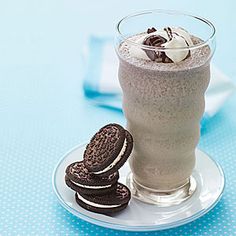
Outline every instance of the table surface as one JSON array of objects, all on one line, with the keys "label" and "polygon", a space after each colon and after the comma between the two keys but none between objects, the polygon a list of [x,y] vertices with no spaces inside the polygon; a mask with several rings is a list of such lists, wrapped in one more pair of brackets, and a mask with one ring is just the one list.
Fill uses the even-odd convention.
[{"label": "table surface", "polygon": [[217,40],[218,46],[214,59],[215,64],[234,80],[236,73],[235,61],[236,51],[231,42],[236,34],[234,23],[236,19],[234,1],[197,1],[197,5],[185,0],[172,2],[164,1],[107,1],[52,0],[18,1],[11,0],[0,2],[0,27],[1,31],[0,46],[0,160],[0,235],[132,235],[232,235],[236,233],[236,134],[236,96],[232,97],[223,108],[209,123],[200,141],[199,147],[207,152],[221,164],[225,172],[227,184],[223,197],[216,207],[203,217],[191,223],[174,229],[159,232],[135,233],[115,231],[90,224],[75,217],[60,206],[52,190],[51,179],[53,168],[63,154],[76,145],[89,139],[93,133],[103,125],[110,122],[125,124],[125,119],[121,113],[93,106],[84,98],[81,86],[83,74],[83,68],[81,62],[81,51],[88,35],[92,34],[111,35],[114,31],[114,24],[123,16],[134,11],[155,8],[163,8],[189,11],[195,14],[201,15],[211,20],[217,28]]}]

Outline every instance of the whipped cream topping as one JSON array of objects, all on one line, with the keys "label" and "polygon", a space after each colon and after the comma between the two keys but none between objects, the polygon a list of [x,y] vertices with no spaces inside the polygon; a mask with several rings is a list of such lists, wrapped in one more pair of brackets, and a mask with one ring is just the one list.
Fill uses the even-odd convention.
[{"label": "whipped cream topping", "polygon": [[123,145],[123,146],[120,152],[117,157],[109,166],[102,170],[97,172],[92,172],[95,174],[100,174],[106,172],[111,169],[119,162],[126,150],[127,146],[127,141],[125,138]]},{"label": "whipped cream topping", "polygon": [[77,192],[77,195],[78,199],[79,199],[86,204],[87,204],[94,207],[103,208],[110,208],[117,207],[121,206],[121,204],[117,205],[105,205],[96,203],[89,201],[84,198]]},{"label": "whipped cream topping", "polygon": [[72,183],[79,187],[91,189],[102,189],[111,187],[111,185],[97,186],[93,186],[83,185],[75,182],[71,180],[70,180]]},{"label": "whipped cream topping", "polygon": [[[189,50],[170,50],[185,47],[192,46],[193,44],[190,34],[185,30],[183,28],[177,27],[168,27],[163,29],[159,29],[155,31],[150,33],[146,33],[140,36],[135,42],[136,43],[140,44],[144,44],[145,40],[152,36],[155,36],[164,38],[166,42],[163,43],[157,46],[167,48],[164,53],[172,62],[176,63],[181,61],[187,58],[190,52]],[[129,50],[130,54],[130,56],[147,60],[151,60],[150,58],[144,50],[133,45],[131,45]],[[156,52],[157,56],[158,54],[158,49]]]}]

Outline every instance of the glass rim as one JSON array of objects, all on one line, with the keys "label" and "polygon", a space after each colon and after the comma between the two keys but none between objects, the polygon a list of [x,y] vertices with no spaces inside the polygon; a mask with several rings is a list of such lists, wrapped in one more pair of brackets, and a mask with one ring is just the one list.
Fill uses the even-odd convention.
[{"label": "glass rim", "polygon": [[[139,47],[143,49],[150,50],[168,51],[179,50],[186,50],[197,49],[207,45],[215,38],[216,31],[215,27],[210,21],[205,18],[182,11],[171,10],[159,9],[155,9],[151,10],[147,10],[143,11],[135,12],[124,17],[117,23],[116,27],[116,31],[117,31],[119,36],[126,42],[134,46]],[[182,47],[174,48],[169,48],[157,47],[145,45],[140,44],[126,38],[122,33],[120,29],[121,24],[125,21],[133,17],[149,14],[151,14],[152,13],[162,13],[170,15],[180,15],[195,19],[204,23],[210,27],[211,31],[210,36],[205,40],[195,45]]]}]

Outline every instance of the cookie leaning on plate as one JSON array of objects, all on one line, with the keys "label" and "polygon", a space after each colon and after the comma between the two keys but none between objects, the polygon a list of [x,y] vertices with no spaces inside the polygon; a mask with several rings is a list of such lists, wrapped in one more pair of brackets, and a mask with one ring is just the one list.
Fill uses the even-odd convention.
[{"label": "cookie leaning on plate", "polygon": [[69,187],[75,191],[83,194],[92,195],[97,194],[95,195],[100,195],[107,194],[115,190],[117,186],[117,181],[119,177],[119,173],[117,172],[114,173],[105,177],[96,176],[87,170],[82,161],[78,162],[75,162],[69,165],[66,169],[65,181],[68,187]]},{"label": "cookie leaning on plate", "polygon": [[84,153],[84,165],[88,170],[96,175],[102,176],[106,176],[117,171],[126,161],[131,153],[133,146],[133,140],[131,134],[121,126],[117,124],[108,124],[100,129],[92,138],[89,144],[88,144]]},{"label": "cookie leaning on plate", "polygon": [[118,183],[116,191],[113,192],[109,194],[101,196],[93,195],[85,195],[80,193],[76,193],[75,195],[76,201],[80,206],[90,211],[98,213],[109,214],[117,212],[122,210],[127,207],[129,201],[131,197],[131,195],[130,190],[124,185],[120,183]]},{"label": "cookie leaning on plate", "polygon": [[126,208],[131,197],[131,193],[127,187],[121,183],[117,183],[119,176],[118,170],[126,161],[132,152],[133,144],[133,140],[130,133],[118,124],[109,124],[100,129],[93,137],[84,152],[83,161],[75,162],[69,165],[66,169],[65,181],[67,186],[76,191],[75,197],[78,204],[82,207],[93,212],[107,214],[118,212]]}]

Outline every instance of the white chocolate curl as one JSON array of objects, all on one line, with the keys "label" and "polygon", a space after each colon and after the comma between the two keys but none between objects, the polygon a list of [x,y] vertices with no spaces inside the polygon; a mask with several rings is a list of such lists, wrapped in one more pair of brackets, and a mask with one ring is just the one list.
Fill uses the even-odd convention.
[{"label": "white chocolate curl", "polygon": [[[183,28],[177,27],[168,27],[171,29],[172,33],[172,38],[169,37],[165,29],[158,29],[157,31],[150,33],[146,33],[136,40],[135,43],[142,44],[143,44],[144,40],[149,37],[153,35],[161,36],[162,37],[166,39],[168,41],[159,46],[165,48],[169,48],[170,50],[165,50],[165,55],[169,58],[175,63],[182,61],[187,57],[190,51],[185,49],[186,50],[171,50],[172,49],[176,49],[191,46],[193,45],[190,34],[185,30]],[[147,55],[145,51],[137,46],[131,45],[129,50],[130,54],[130,56],[147,60],[151,60]]]}]

